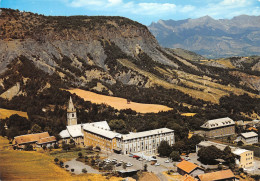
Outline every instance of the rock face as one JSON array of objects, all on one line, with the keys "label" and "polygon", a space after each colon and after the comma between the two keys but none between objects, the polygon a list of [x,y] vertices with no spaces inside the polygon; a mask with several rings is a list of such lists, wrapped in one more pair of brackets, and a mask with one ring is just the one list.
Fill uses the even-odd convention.
[{"label": "rock face", "polygon": [[171,20],[163,21],[165,20],[160,20],[156,23],[152,23],[149,27],[149,29],[154,35],[162,46],[170,48],[181,48],[192,51],[209,58],[214,58],[238,56],[260,55],[260,23],[255,23],[260,21],[260,16],[253,16],[241,15],[229,20],[225,19],[216,20],[208,16],[203,17],[196,19],[189,19],[177,21]]},{"label": "rock face", "polygon": [[[129,90],[141,91],[149,89],[149,94],[152,94],[159,90],[167,92],[168,95],[177,93],[185,97],[187,101],[191,98],[217,103],[221,97],[228,95],[232,92],[238,95],[247,93],[251,96],[257,96],[254,92],[256,89],[250,84],[242,84],[238,76],[243,74],[230,75],[226,69],[220,70],[215,67],[203,65],[198,62],[194,62],[184,58],[174,51],[160,47],[155,38],[150,32],[147,27],[138,23],[122,17],[95,17],[83,16],[61,17],[48,17],[31,13],[21,12],[8,9],[2,9],[0,27],[0,50],[0,95],[12,87],[17,82],[21,82],[21,90],[24,95],[31,96],[29,92],[33,89],[37,89],[37,93],[43,92],[53,86],[58,87],[78,87],[93,90],[111,95],[123,96],[129,98]],[[200,56],[190,53],[188,57],[198,57]],[[231,88],[226,86],[230,83],[235,86]],[[258,69],[259,65],[255,64],[254,69]],[[181,54],[186,54],[187,52],[181,50]],[[245,87],[252,89],[250,93]]]}]

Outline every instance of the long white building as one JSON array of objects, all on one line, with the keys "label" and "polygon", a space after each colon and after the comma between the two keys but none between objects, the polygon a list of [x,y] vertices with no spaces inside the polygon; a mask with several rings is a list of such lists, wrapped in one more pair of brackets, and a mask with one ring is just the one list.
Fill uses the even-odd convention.
[{"label": "long white building", "polygon": [[159,128],[161,129],[149,130],[151,131],[146,131],[135,133],[131,132],[131,133],[124,135],[122,135],[121,144],[122,153],[125,154],[139,152],[144,152],[149,154],[153,154],[157,153],[157,149],[161,142],[163,140],[168,141],[169,145],[173,145],[175,142],[174,131],[170,129],[166,128]]}]

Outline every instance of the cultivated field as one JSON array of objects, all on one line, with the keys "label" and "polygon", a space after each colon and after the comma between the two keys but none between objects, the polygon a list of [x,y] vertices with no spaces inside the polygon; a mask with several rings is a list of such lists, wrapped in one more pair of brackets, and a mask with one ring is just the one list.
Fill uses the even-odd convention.
[{"label": "cultivated field", "polygon": [[26,112],[19,111],[13,110],[4,109],[0,108],[0,119],[5,119],[9,117],[14,114],[17,114],[22,117],[28,118],[28,116]]},{"label": "cultivated field", "polygon": [[147,104],[131,102],[130,104],[127,104],[127,100],[123,98],[108,96],[102,95],[88,91],[83,90],[79,89],[70,89],[72,90],[67,90],[72,94],[76,93],[75,94],[82,98],[86,101],[91,101],[92,103],[101,104],[106,104],[119,110],[126,109],[131,109],[137,112],[142,113],[157,113],[161,111],[168,111],[172,109],[172,108],[166,106],[154,104]]},{"label": "cultivated field", "polygon": [[[43,181],[56,180],[68,181],[70,180],[74,181],[75,180],[80,181],[86,180],[86,181],[90,180],[107,181],[106,177],[96,174],[89,174],[73,175],[58,166],[54,164],[53,158],[43,153],[39,153],[34,151],[16,151],[7,149],[8,144],[8,140],[0,136],[0,180],[11,180],[36,181],[45,180]],[[118,181],[123,179],[121,178],[113,177],[108,180],[114,181]]]}]

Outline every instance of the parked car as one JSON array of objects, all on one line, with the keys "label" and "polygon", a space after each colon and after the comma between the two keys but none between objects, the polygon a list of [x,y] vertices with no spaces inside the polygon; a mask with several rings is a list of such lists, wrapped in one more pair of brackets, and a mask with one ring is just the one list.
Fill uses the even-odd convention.
[{"label": "parked car", "polygon": [[156,156],[152,156],[152,158],[156,159]]},{"label": "parked car", "polygon": [[132,164],[131,164],[130,162],[125,165],[128,167],[130,167],[134,165]]},{"label": "parked car", "polygon": [[120,160],[119,163],[121,163],[121,164],[125,162],[122,160]]},{"label": "parked car", "polygon": [[151,162],[151,165],[155,165],[155,162]]},{"label": "parked car", "polygon": [[123,164],[121,163],[117,163],[116,166],[117,167],[121,166]]},{"label": "parked car", "polygon": [[133,154],[129,154],[129,157],[133,157]]},{"label": "parked car", "polygon": [[133,155],[133,158],[141,158],[139,156],[135,155]]},{"label": "parked car", "polygon": [[169,160],[166,160],[163,162],[168,163],[169,163]]},{"label": "parked car", "polygon": [[160,166],[160,163],[155,163],[155,166]]}]

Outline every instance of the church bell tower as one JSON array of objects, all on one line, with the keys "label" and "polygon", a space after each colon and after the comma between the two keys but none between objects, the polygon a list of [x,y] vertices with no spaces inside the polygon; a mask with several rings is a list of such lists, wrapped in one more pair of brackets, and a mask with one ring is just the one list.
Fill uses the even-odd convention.
[{"label": "church bell tower", "polygon": [[76,110],[73,104],[71,96],[70,98],[67,110],[67,125],[69,126],[73,125],[77,125],[77,119]]}]

